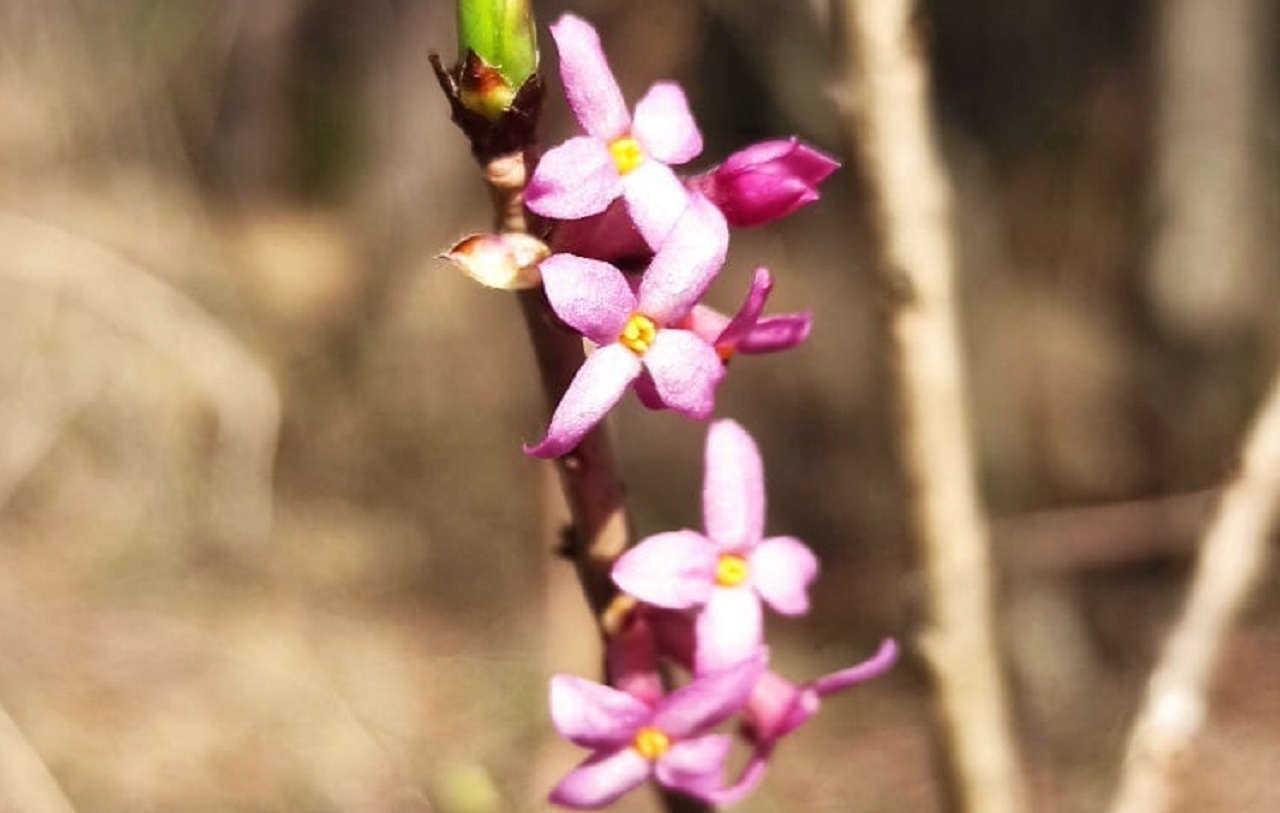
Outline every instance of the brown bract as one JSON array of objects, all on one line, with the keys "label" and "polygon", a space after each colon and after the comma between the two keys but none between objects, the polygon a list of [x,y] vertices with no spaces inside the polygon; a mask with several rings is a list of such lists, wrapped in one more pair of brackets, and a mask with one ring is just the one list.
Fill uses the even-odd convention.
[{"label": "brown bract", "polygon": [[449,101],[453,120],[467,137],[476,160],[483,165],[498,156],[523,150],[534,141],[534,135],[542,100],[542,83],[539,74],[532,74],[515,92],[506,108],[491,118],[468,104],[478,98],[489,98],[498,85],[506,82],[495,69],[473,51],[468,50],[466,60],[450,69],[446,69],[437,54],[431,54],[430,59],[440,85]]}]

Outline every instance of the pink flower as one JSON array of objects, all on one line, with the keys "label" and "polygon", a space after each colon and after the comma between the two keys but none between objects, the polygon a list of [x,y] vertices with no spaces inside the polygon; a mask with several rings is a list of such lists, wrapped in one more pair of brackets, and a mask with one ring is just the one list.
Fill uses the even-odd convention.
[{"label": "pink flower", "polygon": [[568,675],[554,675],[549,691],[552,722],[563,738],[595,752],[564,777],[549,796],[551,802],[571,808],[592,809],[606,806],[652,777],[664,786],[703,799],[720,790],[724,761],[733,737],[726,734],[713,734],[709,731],[739,710],[765,668],[766,655],[759,651],[751,657],[724,670],[701,677],[650,704],[617,689]]},{"label": "pink flower", "polygon": [[762,465],[755,443],[742,427],[729,419],[712,423],[707,439],[703,497],[704,534],[689,530],[661,533],[645,539],[618,559],[612,570],[613,580],[622,590],[651,605],[671,609],[702,607],[696,619],[695,674],[717,670],[751,655],[762,645],[762,600],[780,613],[797,616],[808,610],[807,588],[819,570],[817,560],[804,544],[793,537],[764,537],[765,498]]},{"label": "pink flower", "polygon": [[732,226],[756,226],[782,217],[819,198],[816,187],[840,165],[835,159],[793,138],[761,142],[735,153],[714,170],[691,179],[690,185],[714,202]]},{"label": "pink flower", "polygon": [[723,263],[728,230],[705,201],[692,201],[634,289],[622,272],[608,263],[567,254],[556,254],[540,265],[546,295],[553,310],[567,324],[600,347],[586,359],[553,414],[545,439],[524,451],[539,457],[556,457],[570,452],[619,400],[626,389],[642,375],[661,405],[696,419],[707,418],[714,405],[714,392],[725,371],[713,347],[693,332],[676,326],[693,308]]},{"label": "pink flower", "polygon": [[743,712],[744,729],[757,746],[774,743],[800,726],[817,712],[822,698],[880,675],[889,669],[896,661],[898,653],[896,642],[888,638],[881,643],[876,653],[861,663],[801,685],[794,684],[773,672],[764,673],[754,688]]},{"label": "pink flower", "polygon": [[636,105],[634,117],[630,114],[592,26],[574,15],[564,15],[550,28],[559,50],[561,79],[570,108],[586,135],[572,138],[543,155],[526,190],[526,205],[537,214],[560,220],[581,219],[604,211],[614,199],[623,198],[640,234],[657,250],[686,205],[689,193],[670,167],[688,162],[702,151],[703,142],[682,90],[675,83],[656,83]]},{"label": "pink flower", "polygon": [[703,305],[696,306],[683,324],[713,345],[726,364],[735,353],[760,354],[784,350],[803,342],[808,336],[811,326],[811,313],[784,314],[762,317],[762,311],[773,286],[773,279],[766,268],[756,268],[752,286],[740,310],[731,318]]},{"label": "pink flower", "polygon": [[763,776],[778,741],[804,723],[818,711],[821,698],[882,674],[896,662],[897,646],[893,640],[887,638],[872,657],[862,663],[799,686],[770,671],[763,673],[757,682],[742,713],[742,730],[754,745],[750,756],[732,785],[723,786],[706,797],[707,801],[717,805],[728,805],[740,800],[753,790]]}]

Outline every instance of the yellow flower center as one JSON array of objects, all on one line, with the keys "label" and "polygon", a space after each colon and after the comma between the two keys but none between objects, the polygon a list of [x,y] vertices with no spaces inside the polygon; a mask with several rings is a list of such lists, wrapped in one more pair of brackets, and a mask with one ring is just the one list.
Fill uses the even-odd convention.
[{"label": "yellow flower center", "polygon": [[655,338],[657,330],[653,321],[648,317],[639,313],[635,313],[630,316],[618,337],[618,341],[637,355],[641,355],[648,350]]},{"label": "yellow flower center", "polygon": [[625,175],[637,168],[643,161],[645,156],[637,141],[630,136],[622,136],[609,143],[608,149],[620,174]]},{"label": "yellow flower center", "polygon": [[639,753],[648,760],[653,761],[667,751],[670,746],[670,739],[663,731],[651,726],[644,726],[637,731],[632,742],[632,747]]},{"label": "yellow flower center", "polygon": [[737,586],[745,580],[750,572],[747,562],[742,556],[735,554],[724,554],[719,557],[716,569],[716,583],[721,586],[730,587]]}]

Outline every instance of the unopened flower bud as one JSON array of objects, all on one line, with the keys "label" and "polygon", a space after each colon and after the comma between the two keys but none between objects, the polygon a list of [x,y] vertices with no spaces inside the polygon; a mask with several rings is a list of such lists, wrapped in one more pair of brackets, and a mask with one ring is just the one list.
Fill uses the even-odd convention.
[{"label": "unopened flower bud", "polygon": [[468,109],[492,121],[497,119],[510,108],[519,89],[537,70],[538,56],[535,26],[529,0],[457,0],[457,26],[459,46],[459,94],[462,104]]},{"label": "unopened flower bud", "polygon": [[722,212],[732,226],[756,226],[782,217],[818,198],[817,186],[840,165],[836,160],[794,138],[757,143],[731,155],[723,164],[691,181],[692,186],[712,201]]},{"label": "unopened flower bud", "polygon": [[478,234],[468,236],[457,242],[439,257],[448,260],[470,277],[488,287],[506,290],[512,290],[536,287],[541,281],[538,264],[550,254],[545,244],[530,235],[518,233]]}]

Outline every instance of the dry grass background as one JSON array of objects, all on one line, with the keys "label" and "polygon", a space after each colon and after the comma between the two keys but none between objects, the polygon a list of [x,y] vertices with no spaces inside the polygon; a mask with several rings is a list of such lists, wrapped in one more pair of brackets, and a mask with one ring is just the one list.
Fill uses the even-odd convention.
[{"label": "dry grass background", "polygon": [[[540,430],[541,407],[515,306],[434,262],[439,247],[487,222],[483,193],[429,77],[427,49],[451,52],[451,10],[441,1],[345,4],[330,0],[174,4],[144,0],[0,0],[0,812],[9,813],[192,811],[530,811],[574,752],[550,743],[542,696],[551,670],[591,671],[592,641],[548,641],[547,621],[570,589],[538,537],[538,469],[517,448]],[[1036,13],[941,1],[930,3],[941,109],[959,189],[968,326],[988,495],[1000,515],[1212,486],[1224,471],[1276,348],[1274,246],[1257,243],[1258,293],[1226,331],[1180,334],[1144,298],[1153,93],[1147,3],[1047,3]],[[799,678],[852,662],[886,633],[904,633],[909,594],[870,280],[862,263],[857,179],[837,176],[823,202],[778,228],[740,235],[716,297],[734,302],[753,263],[776,270],[778,310],[814,308],[816,333],[792,358],[741,360],[724,388],[721,408],[759,435],[770,480],[771,528],[806,537],[826,558],[810,623],[778,625],[782,670]],[[1005,583],[1021,719],[1045,810],[1096,810],[1110,783],[1124,722],[1187,564],[1159,551],[1123,566],[1011,574]],[[842,152],[828,86],[832,64],[819,17],[760,4],[573,3],[600,25],[630,97],[663,76],[688,80],[713,156],[758,137],[795,132]],[[935,809],[923,689],[910,661],[885,680],[838,698],[781,753],[765,788],[744,810],[909,812]],[[1271,589],[1236,640],[1185,811],[1272,811],[1280,802],[1269,772],[1280,756],[1280,628]],[[618,429],[642,533],[696,522],[701,429],[627,406]],[[1275,83],[1257,128],[1262,233],[1275,228]],[[566,133],[563,105],[554,104],[547,131]]]}]

